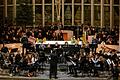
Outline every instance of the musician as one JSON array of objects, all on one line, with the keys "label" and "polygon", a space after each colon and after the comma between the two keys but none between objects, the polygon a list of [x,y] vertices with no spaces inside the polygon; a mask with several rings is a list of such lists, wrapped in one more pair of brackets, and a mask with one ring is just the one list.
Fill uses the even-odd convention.
[{"label": "musician", "polygon": [[28,42],[32,44],[35,44],[36,40],[34,36],[34,33],[33,33],[29,36],[28,37]]},{"label": "musician", "polygon": [[52,36],[53,36],[53,39],[51,40],[57,40],[57,34],[54,32]]},{"label": "musician", "polygon": [[43,51],[46,47],[42,42],[39,47],[39,49]]},{"label": "musician", "polygon": [[97,39],[93,37],[92,40],[92,53],[96,53],[96,50],[98,46],[98,42]]},{"label": "musician", "polygon": [[85,52],[87,56],[90,52],[90,46],[88,40],[87,42],[84,49],[85,49]]},{"label": "musician", "polygon": [[50,55],[50,72],[49,76],[50,80],[52,77],[57,78],[57,66],[58,60],[58,56],[56,51],[53,51]]},{"label": "musician", "polygon": [[35,52],[35,44],[36,40],[34,36],[34,33],[31,34],[33,35],[28,36],[28,40],[29,50],[30,50],[34,52]]},{"label": "musician", "polygon": [[50,54],[52,49],[51,45],[48,43],[47,46],[46,46],[44,51],[48,54]]},{"label": "musician", "polygon": [[112,65],[112,61],[108,55],[104,55],[106,56],[105,59],[106,57],[105,63],[106,61],[106,65],[104,66],[106,66],[106,70],[109,71],[111,69]]},{"label": "musician", "polygon": [[63,54],[64,56],[68,53],[66,52],[69,52],[69,45],[67,41],[66,41],[63,46],[62,49],[63,47]]},{"label": "musician", "polygon": [[10,43],[11,39],[10,41],[9,35],[5,35],[5,39],[3,40],[5,44],[6,43]]},{"label": "musician", "polygon": [[74,43],[76,42],[76,39],[74,35],[71,39],[71,42]]},{"label": "musician", "polygon": [[21,66],[21,70],[28,70],[28,64],[27,66],[28,62],[28,57],[29,56],[25,55],[22,60]]},{"label": "musician", "polygon": [[119,72],[120,72],[118,68],[118,63],[116,63],[112,71],[112,74],[113,80],[119,80]]},{"label": "musician", "polygon": [[2,67],[4,62],[4,58],[2,52],[0,52],[0,70],[2,70]]},{"label": "musician", "polygon": [[116,52],[113,52],[113,56],[112,54],[111,58],[115,63],[119,62],[119,57],[118,57]]},{"label": "musician", "polygon": [[78,59],[74,58],[74,56],[70,55],[72,56],[67,56],[67,58],[66,58],[69,69],[69,73],[67,74],[73,74],[74,78],[75,77],[79,76],[77,74],[77,60]]},{"label": "musician", "polygon": [[57,43],[59,42],[56,42],[54,47],[52,48],[57,49],[61,46]]},{"label": "musician", "polygon": [[84,56],[84,54],[81,58],[80,62],[81,66],[80,67],[82,71],[82,76],[83,74],[84,73],[89,73],[87,72],[91,71],[91,67],[92,65],[88,56]]},{"label": "musician", "polygon": [[24,50],[25,48],[27,53],[28,45],[28,38],[26,34],[24,33],[21,39],[21,43],[23,44],[22,49],[22,57],[24,54]]},{"label": "musician", "polygon": [[41,66],[40,66],[43,73],[43,65],[46,60],[47,62],[47,59],[45,55],[45,52],[43,51],[39,52],[38,53],[38,57],[39,55],[38,61],[40,65],[41,63]]},{"label": "musician", "polygon": [[47,47],[47,48],[51,48],[51,46],[48,42]]},{"label": "musician", "polygon": [[99,60],[98,63],[99,65],[100,63],[100,70],[103,71],[104,69],[104,60],[103,56],[100,56],[98,60]]},{"label": "musician", "polygon": [[9,65],[9,72],[11,77],[13,74],[14,66],[13,68],[14,64],[13,65],[14,61],[14,54],[12,53],[10,53],[8,57],[9,63],[8,67]]},{"label": "musician", "polygon": [[64,41],[63,34],[61,30],[60,31],[58,34],[58,40]]},{"label": "musician", "polygon": [[21,66],[21,62],[22,58],[21,54],[18,52],[17,53],[15,56],[15,64],[14,62],[15,66],[15,73],[18,73]]},{"label": "musician", "polygon": [[98,55],[94,55],[94,58],[93,56],[92,61],[94,65],[94,76],[98,76],[98,72],[97,67],[100,65],[98,63],[99,59]]},{"label": "musician", "polygon": [[34,75],[35,74],[33,74],[35,70],[35,66],[34,65],[37,60],[34,55],[35,54],[30,53],[32,54],[28,54],[27,57],[27,64],[29,72],[27,76],[30,77]]},{"label": "musician", "polygon": [[66,41],[63,47],[69,47],[68,41],[67,43]]},{"label": "musician", "polygon": [[76,51],[76,52],[80,52],[81,47],[82,46],[77,43],[76,42],[74,46]]},{"label": "musician", "polygon": [[49,40],[53,39],[53,31],[48,30],[46,34],[47,38],[46,36],[47,40]]},{"label": "musician", "polygon": [[43,37],[41,32],[39,32],[38,35],[38,39],[42,39]]}]

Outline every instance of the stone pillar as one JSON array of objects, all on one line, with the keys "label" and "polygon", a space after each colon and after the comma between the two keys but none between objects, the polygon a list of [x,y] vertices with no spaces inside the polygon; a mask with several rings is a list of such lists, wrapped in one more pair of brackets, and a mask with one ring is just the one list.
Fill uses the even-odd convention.
[{"label": "stone pillar", "polygon": [[16,0],[13,0],[13,18],[14,26],[16,23],[15,21],[16,17]]},{"label": "stone pillar", "polygon": [[4,13],[6,19],[8,17],[7,12],[7,0],[4,0]]},{"label": "stone pillar", "polygon": [[33,27],[35,27],[35,0],[32,0],[33,10]]},{"label": "stone pillar", "polygon": [[101,29],[104,25],[104,0],[101,0]]},{"label": "stone pillar", "polygon": [[119,53],[120,51],[120,0],[119,2]]},{"label": "stone pillar", "polygon": [[94,26],[94,0],[91,0],[91,26]]},{"label": "stone pillar", "polygon": [[64,0],[62,0],[62,24],[64,28]]},{"label": "stone pillar", "polygon": [[42,0],[42,20],[43,18],[42,24],[44,28],[45,25],[45,12],[44,14],[45,10],[45,0]]},{"label": "stone pillar", "polygon": [[113,0],[110,0],[110,29],[114,28],[113,27]]},{"label": "stone pillar", "polygon": [[54,23],[54,0],[52,0],[52,23]]},{"label": "stone pillar", "polygon": [[72,27],[74,24],[74,0],[72,0]]},{"label": "stone pillar", "polygon": [[82,0],[81,3],[81,11],[82,9],[81,16],[81,23],[84,24],[84,0]]}]

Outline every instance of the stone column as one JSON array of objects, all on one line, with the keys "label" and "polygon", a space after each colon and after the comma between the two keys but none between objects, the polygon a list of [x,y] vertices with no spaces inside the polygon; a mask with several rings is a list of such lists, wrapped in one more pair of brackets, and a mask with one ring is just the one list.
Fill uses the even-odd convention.
[{"label": "stone column", "polygon": [[84,24],[84,0],[82,0],[81,3],[81,11],[82,9],[81,14],[81,23]]},{"label": "stone column", "polygon": [[94,0],[91,0],[91,26],[94,26]]},{"label": "stone column", "polygon": [[45,10],[45,0],[42,0],[42,21],[43,19],[42,24],[43,28],[45,25],[45,12],[44,14]]},{"label": "stone column", "polygon": [[35,0],[32,0],[32,2],[33,8],[32,6],[33,10],[33,27],[35,27]]},{"label": "stone column", "polygon": [[110,29],[114,28],[113,27],[113,0],[110,0]]},{"label": "stone column", "polygon": [[72,0],[72,27],[74,24],[74,0]]},{"label": "stone column", "polygon": [[7,0],[4,0],[4,13],[6,19],[8,17],[7,12]]},{"label": "stone column", "polygon": [[15,21],[16,17],[16,0],[13,0],[13,18],[14,26],[16,23]]},{"label": "stone column", "polygon": [[52,0],[52,23],[54,23],[54,0]]},{"label": "stone column", "polygon": [[120,51],[120,0],[119,2],[119,53]]},{"label": "stone column", "polygon": [[64,28],[64,0],[62,0],[62,24]]},{"label": "stone column", "polygon": [[101,29],[104,25],[104,0],[101,0]]}]

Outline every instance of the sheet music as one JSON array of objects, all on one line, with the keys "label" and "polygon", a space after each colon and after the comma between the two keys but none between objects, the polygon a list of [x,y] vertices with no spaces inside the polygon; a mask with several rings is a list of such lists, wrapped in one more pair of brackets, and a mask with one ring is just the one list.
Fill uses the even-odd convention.
[{"label": "sheet music", "polygon": [[108,59],[106,60],[109,65],[113,62],[110,61],[110,59]]}]

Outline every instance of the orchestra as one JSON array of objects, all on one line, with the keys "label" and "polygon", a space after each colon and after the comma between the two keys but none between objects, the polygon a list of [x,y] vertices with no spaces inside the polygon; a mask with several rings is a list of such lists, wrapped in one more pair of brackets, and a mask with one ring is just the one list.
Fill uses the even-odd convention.
[{"label": "orchestra", "polygon": [[76,79],[81,80],[81,79],[90,80],[120,80],[120,0],[1,0],[0,7],[0,50],[0,80],[19,79],[17,80],[26,79],[30,80],[39,79],[48,79],[53,80],[59,79],[63,80],[65,79],[72,80]]},{"label": "orchestra", "polygon": [[[118,58],[117,58],[115,50],[107,47],[106,46],[102,46],[102,51],[97,52],[96,49],[91,52],[93,46],[92,44],[92,48],[88,41],[86,44],[73,43],[71,44],[70,45],[69,41],[64,41],[64,45],[63,43],[59,43],[59,41],[53,42],[56,44],[48,44],[50,43],[45,44],[42,41],[40,44],[36,44],[36,40],[37,41],[35,37],[31,35],[27,37],[25,34],[22,36],[27,38],[24,40],[23,41],[23,45],[27,46],[28,49],[29,47],[29,51],[26,52],[26,54],[22,55],[21,54],[11,53],[7,56],[5,57],[8,57],[9,62],[6,63],[6,65],[8,65],[10,69],[10,74],[13,74],[14,72],[14,75],[22,70],[28,70],[27,76],[32,77],[30,76],[35,76],[35,72],[38,70],[44,72],[43,65],[44,67],[44,63],[49,63],[50,65],[50,72],[49,77],[52,78],[52,77],[57,78],[57,65],[58,63],[62,63],[67,64],[68,69],[67,71],[68,75],[73,75],[71,76],[77,77],[78,75],[78,73],[82,73],[82,76],[86,76],[84,75],[87,74],[87,76],[99,76],[99,71],[113,71],[114,67],[118,62]],[[95,44],[93,40],[93,44]],[[54,70],[53,68],[54,66]],[[30,51],[31,50],[33,51]]]}]

